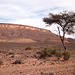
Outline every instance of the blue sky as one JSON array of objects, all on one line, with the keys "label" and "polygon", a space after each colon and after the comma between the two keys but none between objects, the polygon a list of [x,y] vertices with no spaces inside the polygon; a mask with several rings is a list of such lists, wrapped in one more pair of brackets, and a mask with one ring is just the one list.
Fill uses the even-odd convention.
[{"label": "blue sky", "polygon": [[[75,10],[75,0],[0,0],[0,22],[3,23],[9,23],[20,24],[32,26],[42,28],[48,29],[57,34],[57,32],[56,27],[53,27],[53,26],[49,28],[48,26],[47,28],[45,24],[42,20],[42,18],[46,17],[46,15],[47,17],[49,13],[59,13],[60,11],[67,10]],[[66,35],[66,37],[70,37],[75,38],[75,35],[71,35],[71,36]]]}]

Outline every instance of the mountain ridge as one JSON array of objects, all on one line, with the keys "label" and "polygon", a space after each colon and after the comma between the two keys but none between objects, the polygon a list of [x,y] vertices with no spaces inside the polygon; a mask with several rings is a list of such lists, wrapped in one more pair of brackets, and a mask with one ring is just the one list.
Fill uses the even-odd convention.
[{"label": "mountain ridge", "polygon": [[0,27],[4,27],[8,28],[6,27],[13,28],[25,28],[26,29],[37,30],[45,32],[50,32],[50,30],[48,30],[44,29],[31,26],[18,24],[5,23],[0,23]]},{"label": "mountain ridge", "polygon": [[[34,45],[38,46],[39,44],[39,46],[46,45],[60,45],[61,42],[58,35],[55,34],[48,30],[35,27],[25,25],[15,24],[1,23],[0,24],[0,46],[3,47],[3,45],[7,47],[8,46],[12,47],[10,46],[14,45],[12,46],[20,46],[18,47],[28,45]],[[69,44],[69,43],[73,43],[74,45],[75,41],[75,40],[74,40],[70,38],[69,39],[65,39],[65,42]]]},{"label": "mountain ridge", "polygon": [[[13,42],[12,40],[14,39],[14,40],[20,39],[18,40],[22,40],[20,42],[23,40],[21,39],[26,39],[24,40],[28,39],[34,41],[38,42],[36,41],[41,42],[45,42],[49,40],[49,36],[50,37],[53,39],[54,38],[55,40],[55,36],[57,39],[57,35],[53,34],[52,32],[48,30],[35,27],[24,25],[12,24],[4,23],[0,23],[0,41],[3,42],[1,41],[6,42],[10,42],[8,41]],[[15,42],[16,42],[17,41],[15,41]]]}]

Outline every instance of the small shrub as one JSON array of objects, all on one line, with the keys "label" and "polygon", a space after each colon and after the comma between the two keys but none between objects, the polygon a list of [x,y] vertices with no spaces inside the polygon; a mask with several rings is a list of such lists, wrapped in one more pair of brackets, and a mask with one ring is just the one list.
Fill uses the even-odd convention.
[{"label": "small shrub", "polygon": [[22,60],[15,60],[17,61],[13,62],[13,64],[23,64]]},{"label": "small shrub", "polygon": [[56,53],[56,49],[53,49],[51,52],[51,54],[55,54]]},{"label": "small shrub", "polygon": [[55,46],[53,46],[51,50],[51,54],[56,54],[57,51],[58,53],[61,49]]},{"label": "small shrub", "polygon": [[42,72],[41,72],[41,75],[45,74]]},{"label": "small shrub", "polygon": [[0,51],[4,54],[8,53],[5,51],[4,51]]},{"label": "small shrub", "polygon": [[44,63],[40,62],[40,65]]},{"label": "small shrub", "polygon": [[54,75],[54,73],[52,72],[50,73],[48,74],[50,75]]},{"label": "small shrub", "polygon": [[60,51],[62,49],[58,48],[60,47],[54,46],[51,48],[57,51]]},{"label": "small shrub", "polygon": [[70,58],[70,53],[66,51],[62,54],[64,55],[64,60],[69,60]]},{"label": "small shrub", "polygon": [[62,53],[60,52],[56,52],[56,54],[55,54],[58,59],[58,60],[62,57]]},{"label": "small shrub", "polygon": [[9,52],[9,56],[10,55],[14,54],[14,52]]},{"label": "small shrub", "polygon": [[3,62],[0,58],[0,65],[3,65]]},{"label": "small shrub", "polygon": [[52,56],[51,52],[51,48],[47,47],[45,48],[43,49],[45,50],[40,51],[40,57],[51,57]]},{"label": "small shrub", "polygon": [[32,50],[32,47],[30,46],[28,46],[24,49],[27,50]]},{"label": "small shrub", "polygon": [[14,55],[12,55],[11,58],[14,58]]},{"label": "small shrub", "polygon": [[56,63],[51,63],[53,65]]}]

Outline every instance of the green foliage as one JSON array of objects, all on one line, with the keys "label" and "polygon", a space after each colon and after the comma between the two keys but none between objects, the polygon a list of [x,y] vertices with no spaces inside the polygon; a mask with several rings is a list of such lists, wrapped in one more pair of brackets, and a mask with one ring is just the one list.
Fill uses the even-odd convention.
[{"label": "green foliage", "polygon": [[60,59],[62,57],[62,53],[60,52],[56,52],[56,54],[55,54],[58,59]]},{"label": "green foliage", "polygon": [[53,46],[52,54],[54,54],[59,60],[62,56],[62,54],[61,49],[55,46]]},{"label": "green foliage", "polygon": [[31,50],[34,49],[30,46],[28,46],[24,49],[27,50]]},{"label": "green foliage", "polygon": [[20,59],[16,60],[14,60],[16,61],[12,63],[14,64],[23,64],[22,60],[18,60]]},{"label": "green foliage", "polygon": [[40,65],[44,63],[40,62]]},{"label": "green foliage", "polygon": [[69,60],[70,58],[70,53],[66,51],[62,54],[64,55],[64,60]]},{"label": "green foliage", "polygon": [[45,47],[47,48],[43,48],[45,49],[40,52],[40,57],[51,57],[52,56],[51,52],[51,48],[49,47]]},{"label": "green foliage", "polygon": [[61,53],[60,52],[59,53],[60,49],[54,46],[55,47],[46,47],[41,51],[39,53],[41,58],[42,57],[51,57],[52,55],[56,55],[57,57],[61,57]]},{"label": "green foliage", "polygon": [[56,47],[51,47],[53,48],[49,47],[45,47],[44,49],[37,53],[40,54],[40,58],[45,57],[52,57],[50,56],[55,55],[59,61],[61,57],[64,56],[64,60],[69,60],[70,56],[70,53],[66,51],[63,53],[62,53],[61,49],[60,49]]},{"label": "green foliage", "polygon": [[53,65],[56,63],[51,63]]},{"label": "green foliage", "polygon": [[51,54],[55,54],[56,53],[56,49],[53,49],[51,52]]},{"label": "green foliage", "polygon": [[11,58],[14,58],[14,55],[12,55]]},{"label": "green foliage", "polygon": [[[64,11],[62,12],[61,12],[57,14],[49,13],[49,17],[47,17],[43,18],[43,21],[48,25],[46,26],[56,25],[58,30],[59,37],[61,41],[65,51],[66,51],[65,40],[64,42],[65,38],[65,34],[70,34],[68,35],[73,34],[75,33],[75,12],[71,11]],[[61,34],[62,31],[63,37]],[[57,25],[58,25],[58,26],[57,27]]]},{"label": "green foliage", "polygon": [[53,46],[51,50],[51,54],[57,54],[55,53],[61,51],[61,49],[55,46]]},{"label": "green foliage", "polygon": [[1,58],[0,61],[0,65],[3,65],[3,62]]},{"label": "green foliage", "polygon": [[49,13],[49,17],[47,17],[43,18],[43,20],[47,25],[48,23],[48,26],[55,24],[57,25],[58,24],[62,29],[60,30],[65,29],[62,31],[64,31],[69,34],[72,33],[74,33],[75,19],[75,12],[71,11],[64,11],[57,14]]}]

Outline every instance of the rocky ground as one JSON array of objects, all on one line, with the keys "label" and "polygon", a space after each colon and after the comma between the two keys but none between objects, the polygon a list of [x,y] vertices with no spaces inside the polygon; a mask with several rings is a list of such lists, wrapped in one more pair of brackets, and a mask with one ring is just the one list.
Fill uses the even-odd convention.
[{"label": "rocky ground", "polygon": [[[53,75],[53,74],[55,75],[75,75],[75,51],[70,51],[71,55],[71,56],[70,60],[66,61],[64,61],[61,57],[60,61],[57,61],[57,58],[54,56],[46,58],[41,58],[40,60],[39,56],[38,51],[41,49],[37,48],[32,50],[18,49],[13,49],[1,50],[0,53],[0,60],[4,61],[3,62],[2,66],[1,64],[0,67],[0,75]],[[22,64],[14,64],[12,63],[16,60],[20,60],[24,63]],[[54,73],[52,74],[50,73]]]}]

